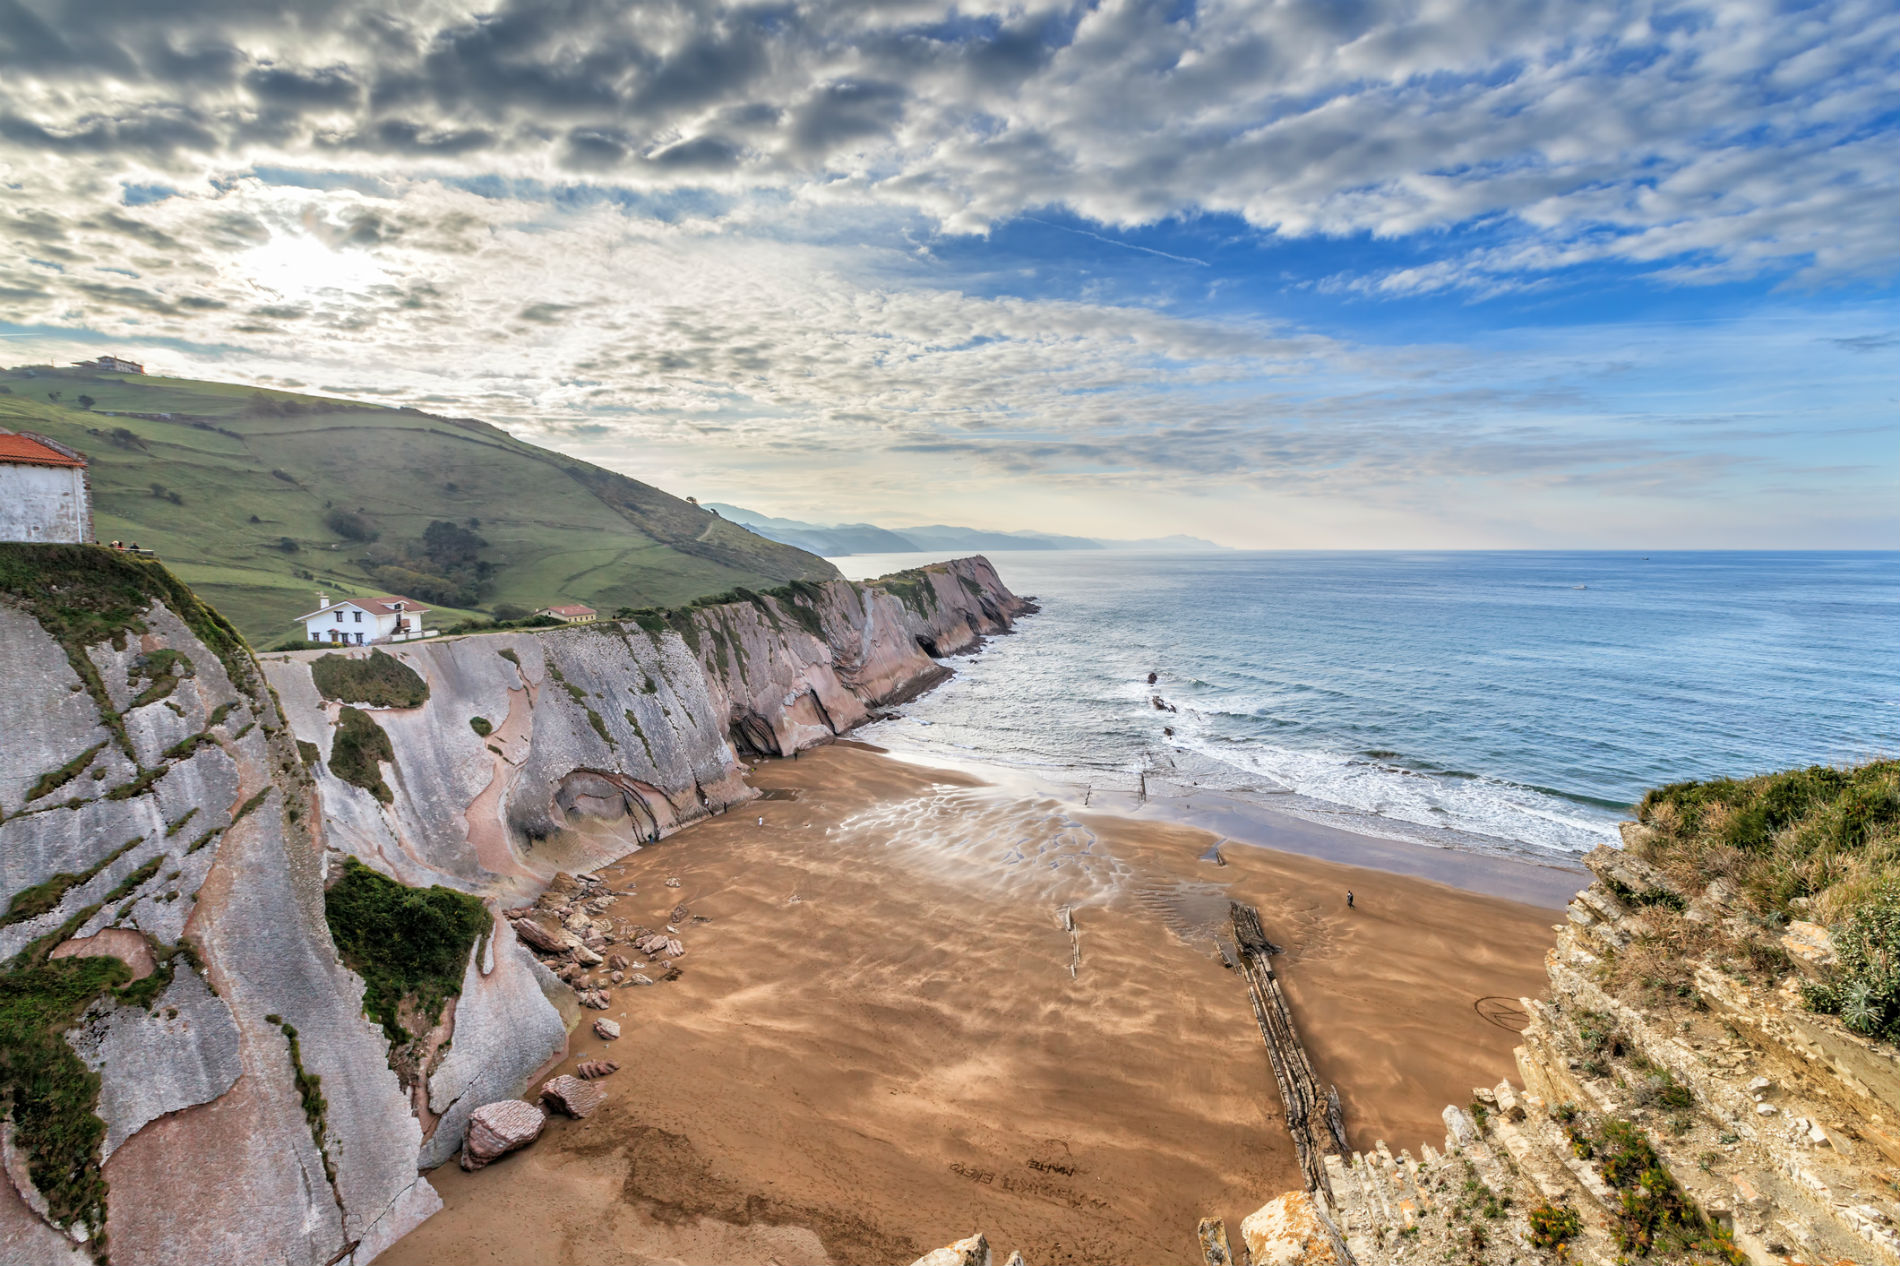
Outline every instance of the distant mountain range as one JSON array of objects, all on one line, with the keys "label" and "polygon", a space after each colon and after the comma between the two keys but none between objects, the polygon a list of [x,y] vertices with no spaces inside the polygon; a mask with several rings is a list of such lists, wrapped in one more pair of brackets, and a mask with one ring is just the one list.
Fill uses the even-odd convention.
[{"label": "distant mountain range", "polygon": [[707,503],[704,507],[769,539],[820,555],[835,557],[854,554],[1004,550],[1093,550],[1109,548],[1135,548],[1162,551],[1213,551],[1228,548],[1206,540],[1185,535],[1129,540],[1102,539],[1028,532],[1011,532],[946,525],[933,525],[892,529],[864,523],[824,525],[771,516],[724,503]]}]

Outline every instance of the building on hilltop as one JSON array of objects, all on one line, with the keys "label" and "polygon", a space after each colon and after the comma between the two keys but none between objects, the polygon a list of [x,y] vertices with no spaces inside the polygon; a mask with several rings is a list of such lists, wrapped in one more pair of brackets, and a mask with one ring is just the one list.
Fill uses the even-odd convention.
[{"label": "building on hilltop", "polygon": [[135,374],[142,374],[146,372],[143,364],[109,355],[101,355],[94,360],[74,362],[74,367],[100,371]]},{"label": "building on hilltop", "polygon": [[88,468],[85,458],[77,451],[41,435],[0,429],[0,541],[84,543],[94,540]]},{"label": "building on hilltop", "polygon": [[433,635],[433,631],[423,629],[423,619],[430,609],[401,596],[341,600],[331,604],[323,593],[318,593],[318,610],[296,618],[306,627],[307,641],[359,645],[390,641],[405,641]]},{"label": "building on hilltop", "polygon": [[592,608],[582,605],[567,605],[542,608],[536,611],[534,615],[549,617],[571,624],[593,622],[598,618],[598,613]]}]

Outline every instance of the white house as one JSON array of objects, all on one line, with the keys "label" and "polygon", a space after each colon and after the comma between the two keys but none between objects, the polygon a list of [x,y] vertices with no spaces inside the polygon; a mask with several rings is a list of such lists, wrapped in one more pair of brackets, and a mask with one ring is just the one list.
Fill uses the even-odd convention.
[{"label": "white house", "polygon": [[77,451],[42,436],[0,429],[0,541],[86,543],[94,539],[87,462]]},{"label": "white house", "polygon": [[534,615],[554,618],[570,624],[592,622],[597,619],[597,612],[592,608],[582,605],[565,605],[538,609]]},{"label": "white house", "polygon": [[110,355],[102,355],[93,361],[74,362],[75,366],[85,369],[132,374],[145,374],[145,368],[143,364]]},{"label": "white house", "polygon": [[305,625],[307,640],[353,645],[406,640],[433,635],[433,631],[423,629],[424,617],[430,609],[400,596],[343,600],[331,604],[320,592],[318,609],[297,619]]}]

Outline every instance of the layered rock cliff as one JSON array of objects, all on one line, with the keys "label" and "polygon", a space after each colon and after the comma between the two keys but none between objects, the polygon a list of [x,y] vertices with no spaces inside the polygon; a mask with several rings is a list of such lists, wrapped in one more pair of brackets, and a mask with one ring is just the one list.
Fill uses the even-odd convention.
[{"label": "layered rock cliff", "polygon": [[[1675,880],[1636,855],[1604,846],[1585,859],[1597,879],[1573,901],[1547,960],[1549,992],[1521,1002],[1524,1043],[1516,1049],[1517,1080],[1474,1089],[1469,1103],[1446,1106],[1444,1145],[1394,1151],[1383,1141],[1348,1158],[1327,1157],[1327,1181],[1319,1190],[1282,1195],[1245,1221],[1242,1231],[1255,1266],[1413,1260],[1490,1263],[1533,1261],[1900,1264],[1900,1052],[1807,1007],[1800,985],[1832,964],[1828,933],[1815,924],[1777,925],[1754,918],[1732,882]],[[1625,839],[1641,845],[1647,829],[1630,823]]]},{"label": "layered rock cliff", "polygon": [[[267,657],[262,672],[230,628],[159,567],[87,547],[0,547],[0,926],[0,1093],[6,1104],[0,1255],[7,1260],[366,1262],[439,1206],[421,1169],[451,1156],[474,1107],[518,1093],[539,1067],[564,1051],[575,997],[521,945],[499,909],[533,898],[558,872],[584,870],[751,797],[740,755],[788,754],[830,739],[947,675],[932,657],[967,650],[1029,608],[977,557],[869,583],[806,584],[616,623],[440,640],[389,649],[427,688],[421,704],[396,707],[324,697],[309,653]],[[325,900],[349,857],[413,889],[433,885],[482,899],[489,926],[467,953],[458,996],[376,1022],[365,1015],[365,981],[340,958]],[[359,961],[378,992],[405,986]]]}]

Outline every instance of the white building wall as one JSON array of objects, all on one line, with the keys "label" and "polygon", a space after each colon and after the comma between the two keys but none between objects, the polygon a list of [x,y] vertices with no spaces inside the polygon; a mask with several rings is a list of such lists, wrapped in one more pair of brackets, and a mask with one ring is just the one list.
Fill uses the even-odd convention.
[{"label": "white building wall", "polygon": [[84,543],[90,540],[90,517],[85,472],[79,467],[52,467],[0,462],[0,540],[11,541]]}]

